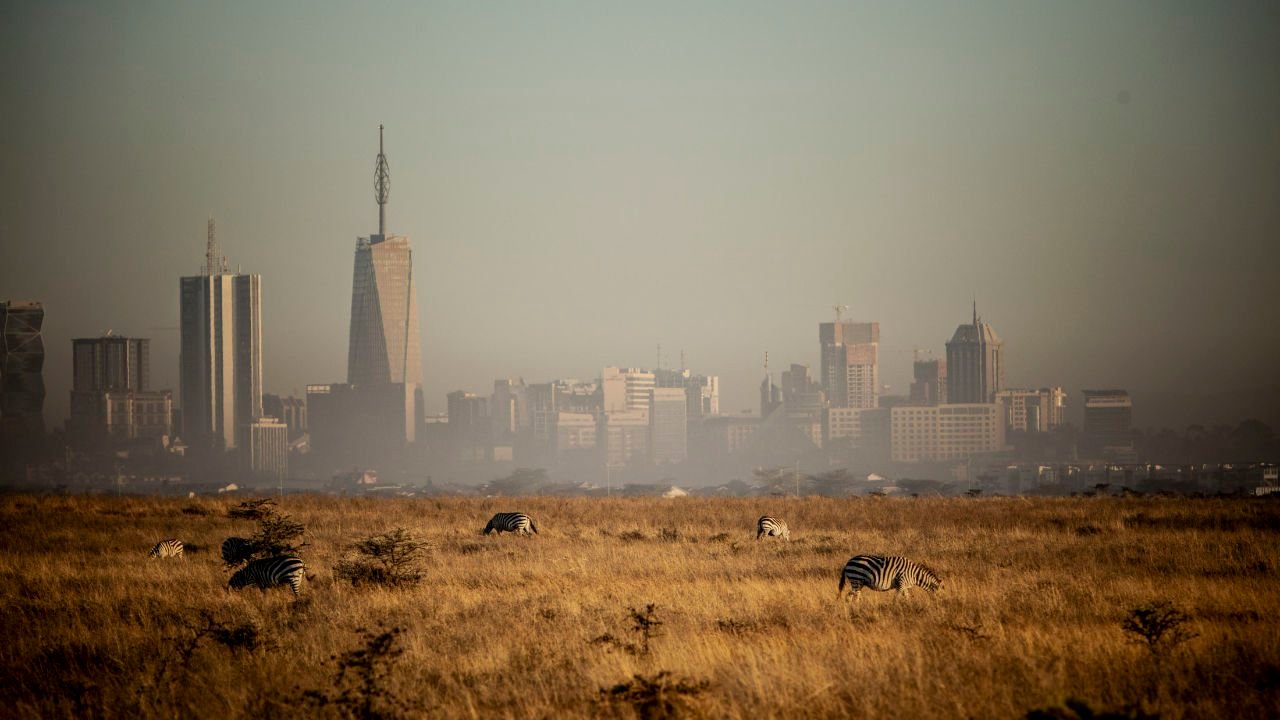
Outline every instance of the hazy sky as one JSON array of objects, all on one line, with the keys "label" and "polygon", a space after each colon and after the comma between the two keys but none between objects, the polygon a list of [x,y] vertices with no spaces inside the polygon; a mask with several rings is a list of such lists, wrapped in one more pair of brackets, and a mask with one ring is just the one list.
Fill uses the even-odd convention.
[{"label": "hazy sky", "polygon": [[0,299],[39,299],[45,304],[47,418],[67,416],[71,338],[115,332],[151,338],[154,385],[177,389],[178,278],[199,270],[211,213],[230,266],[263,275],[265,390],[282,394],[345,378],[354,239],[377,230],[372,188],[378,124],[385,124],[392,183],[388,228],[413,239],[429,410],[442,412],[451,389],[488,392],[497,376],[594,378],[604,365],[653,366],[661,342],[665,364],[722,376],[722,410],[756,409],[763,351],[776,371],[793,361],[818,366],[817,324],[848,303],[846,318],[881,322],[881,379],[905,393],[913,347],[940,352],[976,295],[981,313],[1005,339],[1009,384],[1201,391],[1273,385],[1280,342],[1280,5],[1273,3],[753,3],[428,3],[126,3],[7,2],[0,6]]}]

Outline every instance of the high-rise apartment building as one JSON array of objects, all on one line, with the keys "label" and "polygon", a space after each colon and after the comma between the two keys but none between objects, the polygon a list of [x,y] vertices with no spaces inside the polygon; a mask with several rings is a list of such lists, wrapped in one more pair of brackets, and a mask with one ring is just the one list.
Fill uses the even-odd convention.
[{"label": "high-rise apartment building", "polygon": [[228,272],[225,258],[218,256],[213,223],[210,219],[205,265],[200,275],[180,278],[180,383],[184,440],[194,450],[220,451],[233,449],[245,442],[249,424],[262,415],[262,358],[261,279],[259,275]]},{"label": "high-rise apartment building", "polygon": [[1126,390],[1114,389],[1110,390],[1082,390],[1084,396],[1083,449],[1089,453],[1120,454],[1133,451],[1134,439],[1132,433],[1132,399]]},{"label": "high-rise apartment building", "polygon": [[857,322],[840,321],[833,323],[819,323],[821,358],[821,384],[832,407],[874,408],[878,406],[879,389],[878,362],[878,347],[880,331],[878,322]]},{"label": "high-rise apartment building", "polygon": [[946,385],[947,403],[993,403],[996,395],[1004,386],[1003,344],[993,328],[980,320],[974,305],[973,323],[958,326],[951,341],[946,344]]},{"label": "high-rise apartment building", "polygon": [[149,339],[120,337],[109,333],[103,337],[73,339],[73,384],[70,400],[71,413],[68,424],[68,440],[72,445],[82,448],[91,448],[105,441],[124,441],[142,439],[160,440],[172,434],[172,394],[169,390],[154,391],[150,389]]},{"label": "high-rise apartment building", "polygon": [[42,303],[35,301],[0,301],[0,472],[8,466],[19,466],[41,446],[44,434],[43,407],[45,392],[43,377],[44,348],[41,332],[44,315]]},{"label": "high-rise apartment building", "polygon": [[910,387],[910,403],[920,405],[936,405],[948,402],[947,395],[947,369],[945,360],[939,359],[927,359],[913,361],[914,379]]},{"label": "high-rise apartment building", "polygon": [[1023,389],[1008,389],[999,391],[996,395],[996,400],[1003,406],[1007,431],[1036,432],[1047,432],[1061,425],[1065,418],[1065,403],[1066,393],[1060,386],[1035,390]]}]

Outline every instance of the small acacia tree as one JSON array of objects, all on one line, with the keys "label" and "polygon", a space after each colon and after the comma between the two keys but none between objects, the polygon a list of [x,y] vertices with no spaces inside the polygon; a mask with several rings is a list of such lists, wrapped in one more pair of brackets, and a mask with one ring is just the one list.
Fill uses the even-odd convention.
[{"label": "small acacia tree", "polygon": [[231,547],[224,545],[224,560],[230,568],[257,559],[286,555],[297,555],[305,544],[301,540],[305,532],[305,527],[287,515],[279,513],[272,498],[244,501],[228,511],[228,516],[234,519],[244,519],[258,521],[258,531],[248,539]]},{"label": "small acacia tree", "polygon": [[364,583],[395,587],[411,586],[420,582],[423,576],[420,562],[428,546],[425,542],[418,540],[403,528],[397,528],[389,532],[370,536],[354,543],[351,547],[355,557],[341,561],[335,569],[335,576],[349,581],[356,586]]},{"label": "small acacia tree", "polygon": [[1144,643],[1155,659],[1162,659],[1177,646],[1198,636],[1184,626],[1190,621],[1188,616],[1180,611],[1170,601],[1156,601],[1132,609],[1121,624],[1122,629],[1134,636],[1135,641]]}]

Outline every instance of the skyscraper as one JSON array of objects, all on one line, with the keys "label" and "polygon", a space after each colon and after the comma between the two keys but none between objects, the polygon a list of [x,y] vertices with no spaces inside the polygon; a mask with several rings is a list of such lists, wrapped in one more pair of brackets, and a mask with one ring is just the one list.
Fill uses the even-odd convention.
[{"label": "skyscraper", "polygon": [[873,408],[878,406],[879,388],[878,361],[879,323],[875,322],[866,323],[838,321],[833,323],[820,323],[819,329],[821,353],[821,384],[832,407]]},{"label": "skyscraper", "polygon": [[68,441],[85,450],[106,439],[121,441],[147,438],[158,440],[172,434],[172,393],[168,390],[150,391],[150,374],[149,339],[116,336],[109,332],[103,337],[73,339],[73,385],[71,393],[71,414],[68,424]]},{"label": "skyscraper", "polygon": [[218,451],[233,449],[246,443],[249,424],[262,416],[262,360],[261,275],[229,273],[225,257],[218,256],[213,220],[209,219],[206,262],[200,275],[180,278],[180,386],[184,438],[190,448]]},{"label": "skyscraper", "polygon": [[1085,399],[1084,408],[1082,450],[1087,453],[1114,457],[1132,453],[1134,442],[1132,431],[1132,401],[1128,391],[1120,389],[1082,390]]},{"label": "skyscraper", "polygon": [[952,339],[946,345],[946,402],[951,403],[992,403],[1004,384],[1003,343],[991,326],[981,321],[977,314],[975,302],[972,324],[959,325]]},{"label": "skyscraper", "polygon": [[413,276],[412,251],[408,236],[386,235],[385,210],[389,194],[389,172],[382,144],[380,126],[380,147],[376,165],[375,186],[379,215],[378,234],[358,238],[355,253],[349,342],[348,383],[355,385],[382,383],[404,383],[412,385],[420,392],[422,378],[416,291]]},{"label": "skyscraper", "polygon": [[0,471],[5,470],[10,463],[19,464],[32,456],[43,440],[43,403],[45,395],[43,376],[44,349],[41,332],[44,314],[42,303],[35,301],[11,301],[0,302]]}]

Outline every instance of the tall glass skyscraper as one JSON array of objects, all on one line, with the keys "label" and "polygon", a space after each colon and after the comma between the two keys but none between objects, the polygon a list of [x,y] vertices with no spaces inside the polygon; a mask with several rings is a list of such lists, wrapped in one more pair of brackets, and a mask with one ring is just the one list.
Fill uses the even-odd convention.
[{"label": "tall glass skyscraper", "polygon": [[[383,149],[380,126],[380,140],[375,172],[375,198],[379,207],[379,229],[377,234],[358,239],[355,251],[352,293],[347,382],[358,392],[366,391],[388,397],[406,397],[406,407],[386,408],[386,412],[399,414],[407,431],[403,440],[414,441],[422,406],[422,377],[417,300],[413,274],[413,254],[408,237],[386,234],[386,208],[390,186],[389,169]],[[404,385],[402,394],[389,393],[382,387],[393,384]]]}]

